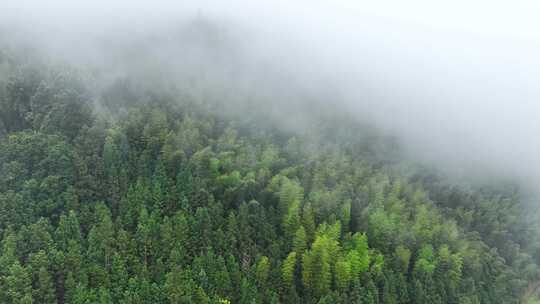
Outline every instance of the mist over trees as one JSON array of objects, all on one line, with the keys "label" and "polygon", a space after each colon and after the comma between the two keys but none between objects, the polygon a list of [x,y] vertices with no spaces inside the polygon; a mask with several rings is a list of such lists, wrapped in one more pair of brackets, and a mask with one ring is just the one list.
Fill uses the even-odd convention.
[{"label": "mist over trees", "polygon": [[201,16],[182,23],[166,35],[146,35],[143,39],[105,40],[103,50],[91,43],[77,46],[84,54],[59,58],[55,48],[43,48],[7,34],[0,38],[0,303],[257,303],[468,304],[479,303],[536,303],[540,277],[540,233],[534,200],[518,181],[503,177],[490,180],[463,179],[458,183],[443,170],[410,157],[399,137],[367,122],[348,107],[331,81],[323,90],[290,71],[284,71],[243,48],[250,40]]}]

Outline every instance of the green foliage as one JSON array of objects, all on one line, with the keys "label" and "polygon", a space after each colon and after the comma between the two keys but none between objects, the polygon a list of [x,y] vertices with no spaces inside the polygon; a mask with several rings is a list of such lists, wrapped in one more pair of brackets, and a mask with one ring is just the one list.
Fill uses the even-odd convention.
[{"label": "green foliage", "polygon": [[294,283],[295,273],[297,261],[297,256],[296,252],[292,251],[294,252],[290,252],[285,260],[282,265],[282,280],[284,283],[287,289],[294,289],[295,284]]},{"label": "green foliage", "polygon": [[10,303],[15,303],[19,304],[28,303],[32,303],[32,293],[31,279],[27,269],[18,262],[16,262],[9,268],[7,276],[3,279],[5,288],[2,292],[3,294],[3,302]]},{"label": "green foliage", "polygon": [[350,119],[321,117],[304,133],[283,131],[263,120],[214,112],[206,101],[194,102],[182,97],[154,91],[144,98],[127,83],[115,83],[103,91],[101,111],[93,113],[88,93],[77,76],[62,70],[56,75],[23,67],[0,84],[0,303],[321,303],[518,303],[520,298],[534,298],[540,276],[540,236],[526,213],[518,191],[506,186],[459,188],[428,172],[393,159],[395,143]]},{"label": "green foliage", "polygon": [[264,256],[263,255],[257,264],[256,269],[256,278],[260,288],[263,290],[267,287],[267,283],[269,274],[270,266],[268,257]]},{"label": "green foliage", "polygon": [[335,261],[334,260],[339,246],[336,240],[333,239],[327,235],[321,235],[316,238],[310,250],[305,253],[302,257],[302,280],[305,288],[314,296],[319,297],[330,291],[332,275],[331,270]]}]

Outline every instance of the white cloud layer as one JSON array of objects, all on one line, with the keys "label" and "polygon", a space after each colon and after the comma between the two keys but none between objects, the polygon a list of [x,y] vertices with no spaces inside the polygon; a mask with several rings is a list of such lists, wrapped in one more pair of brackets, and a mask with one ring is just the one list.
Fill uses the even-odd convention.
[{"label": "white cloud layer", "polygon": [[[35,43],[54,56],[65,58],[100,61],[100,52],[92,52],[93,42],[106,40],[117,41],[150,33],[162,36],[172,24],[201,14],[236,29],[235,36],[252,62],[262,63],[282,72],[307,90],[315,91],[325,86],[338,93],[340,105],[346,107],[362,119],[369,119],[379,127],[399,135],[413,154],[422,161],[430,161],[465,172],[481,172],[519,177],[534,187],[540,184],[540,55],[540,1],[426,1],[356,1],[350,0],[328,1],[163,1],[62,1],[2,0],[0,4],[0,28],[17,34],[18,38]],[[265,78],[257,73],[251,86],[265,86],[257,81]]]}]

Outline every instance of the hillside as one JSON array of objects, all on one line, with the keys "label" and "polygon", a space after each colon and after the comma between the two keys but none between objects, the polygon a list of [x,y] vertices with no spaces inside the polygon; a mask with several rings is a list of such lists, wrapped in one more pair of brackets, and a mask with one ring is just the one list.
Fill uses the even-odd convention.
[{"label": "hillside", "polygon": [[72,69],[17,61],[2,57],[0,93],[0,303],[387,303],[520,303],[522,295],[531,296],[539,279],[540,243],[520,189],[515,183],[456,185],[439,172],[402,159],[397,141],[339,111],[313,111],[302,121],[303,128],[291,128],[261,107],[227,109],[228,102],[217,104],[186,91],[164,91],[140,86],[126,78],[104,84],[98,95],[88,89],[93,84]]}]

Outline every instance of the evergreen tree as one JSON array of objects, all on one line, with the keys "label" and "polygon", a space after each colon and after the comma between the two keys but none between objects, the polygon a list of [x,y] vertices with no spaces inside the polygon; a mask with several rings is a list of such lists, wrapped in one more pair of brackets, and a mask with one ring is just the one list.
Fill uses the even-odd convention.
[{"label": "evergreen tree", "polygon": [[32,303],[32,290],[31,279],[29,274],[26,268],[24,267],[17,261],[9,267],[8,274],[3,281],[5,282],[5,290],[2,296],[2,301],[8,303],[20,304],[27,303]]}]

